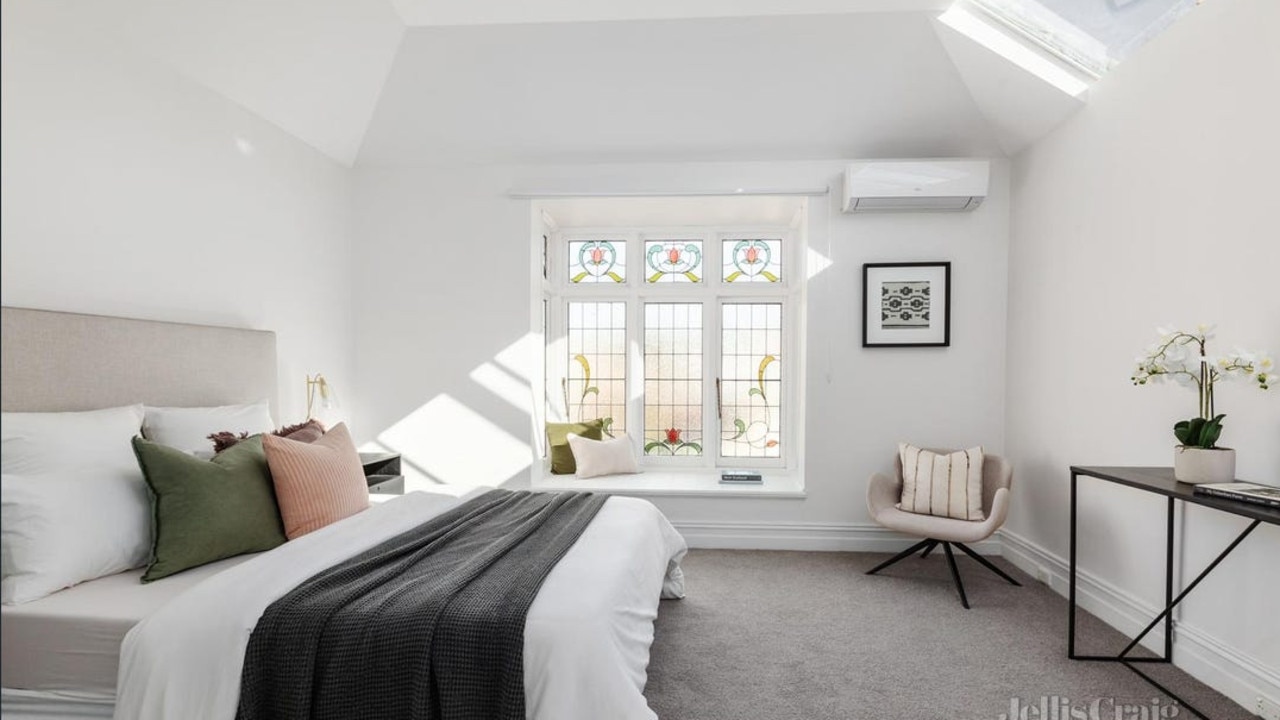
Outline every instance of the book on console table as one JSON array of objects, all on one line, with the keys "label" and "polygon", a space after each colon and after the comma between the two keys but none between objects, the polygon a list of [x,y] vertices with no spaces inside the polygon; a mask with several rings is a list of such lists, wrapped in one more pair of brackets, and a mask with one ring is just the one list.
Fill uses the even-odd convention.
[{"label": "book on console table", "polygon": [[1280,508],[1280,488],[1252,483],[1237,482],[1211,483],[1195,485],[1195,493],[1208,495]]},{"label": "book on console table", "polygon": [[725,484],[763,484],[763,479],[759,472],[748,471],[726,470],[721,473],[720,483]]}]

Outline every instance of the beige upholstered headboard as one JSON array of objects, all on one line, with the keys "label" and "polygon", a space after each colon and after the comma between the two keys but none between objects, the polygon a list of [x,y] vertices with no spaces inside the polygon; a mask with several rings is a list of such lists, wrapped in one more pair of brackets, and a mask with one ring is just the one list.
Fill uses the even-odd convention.
[{"label": "beige upholstered headboard", "polygon": [[136,403],[170,406],[212,406],[269,400],[276,416],[277,384],[276,339],[273,332],[4,307],[0,309],[0,409],[7,411],[62,411],[94,409]]}]

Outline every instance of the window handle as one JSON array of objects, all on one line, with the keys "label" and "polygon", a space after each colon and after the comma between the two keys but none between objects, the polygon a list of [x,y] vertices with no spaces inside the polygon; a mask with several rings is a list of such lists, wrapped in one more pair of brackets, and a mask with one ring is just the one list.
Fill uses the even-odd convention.
[{"label": "window handle", "polygon": [[721,389],[721,378],[717,377],[715,381],[716,393],[717,417],[723,423],[722,387]]}]

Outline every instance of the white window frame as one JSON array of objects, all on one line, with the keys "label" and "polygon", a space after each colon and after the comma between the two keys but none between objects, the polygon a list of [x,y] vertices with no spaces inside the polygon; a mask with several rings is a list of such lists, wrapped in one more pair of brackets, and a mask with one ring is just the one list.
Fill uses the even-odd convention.
[{"label": "white window frame", "polygon": [[[793,227],[779,225],[591,227],[551,228],[548,252],[549,278],[542,280],[540,244],[536,249],[537,283],[547,304],[547,339],[567,339],[568,302],[627,302],[626,430],[645,469],[705,471],[729,467],[795,471],[802,464],[803,412],[800,391],[804,359],[801,355],[806,271],[803,234]],[[722,457],[722,420],[717,415],[716,380],[720,377],[723,305],[777,302],[782,305],[782,359],[781,458]],[[644,303],[681,303],[685,301],[703,304],[703,453],[699,456],[661,456],[644,454]],[[776,238],[781,241],[781,280],[776,283],[727,283],[723,282],[722,248],[724,239]],[[585,240],[626,240],[626,283],[570,284],[569,279],[569,244]],[[677,239],[702,240],[702,283],[647,283],[644,242]],[[547,405],[542,409],[548,421],[563,421],[569,416],[560,391],[561,378],[569,377],[569,357],[562,344],[553,351],[544,351]],[[537,327],[541,328],[541,306],[539,302]]]}]

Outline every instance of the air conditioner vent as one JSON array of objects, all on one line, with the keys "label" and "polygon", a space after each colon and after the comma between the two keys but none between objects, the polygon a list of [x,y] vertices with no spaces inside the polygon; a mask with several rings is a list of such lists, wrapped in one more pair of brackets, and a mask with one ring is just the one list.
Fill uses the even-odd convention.
[{"label": "air conditioner vent", "polygon": [[989,162],[984,160],[919,160],[915,161],[866,161],[849,164],[845,174],[845,194],[843,208],[845,212],[884,212],[963,211],[976,209],[986,197],[989,179]]}]

